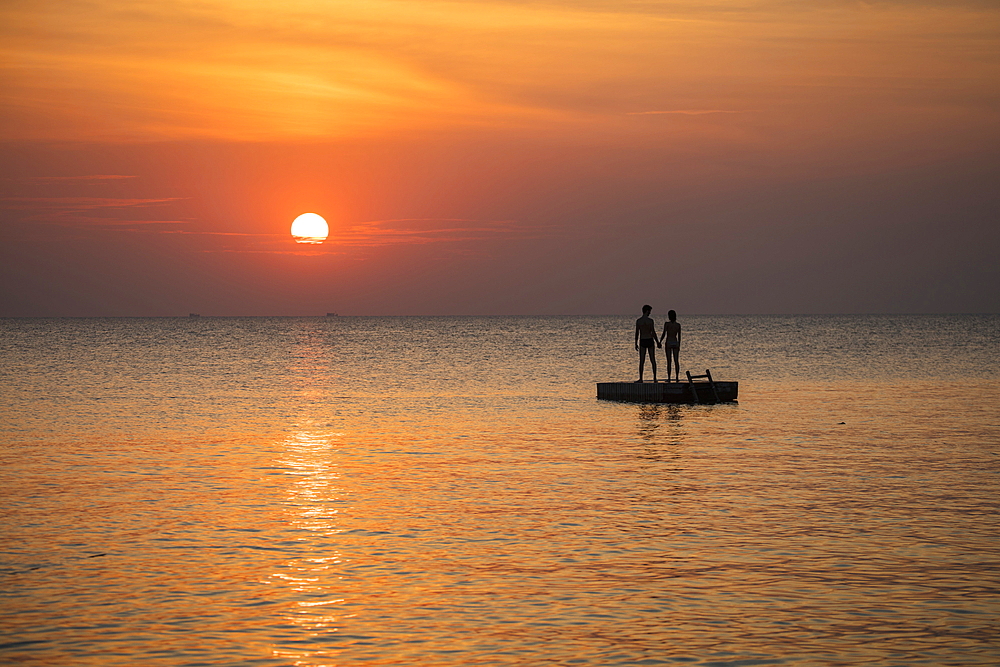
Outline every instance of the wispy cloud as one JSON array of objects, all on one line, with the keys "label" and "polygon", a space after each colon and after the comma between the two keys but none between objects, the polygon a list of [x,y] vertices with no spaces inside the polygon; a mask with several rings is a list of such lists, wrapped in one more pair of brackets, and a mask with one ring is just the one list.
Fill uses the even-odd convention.
[{"label": "wispy cloud", "polygon": [[348,248],[373,248],[395,245],[449,244],[453,246],[489,240],[538,238],[546,234],[545,228],[525,225],[512,220],[488,220],[464,218],[411,218],[376,220],[333,225],[330,236],[322,243],[308,248],[296,243],[288,232],[274,233],[219,231],[208,228],[206,221],[154,214],[137,217],[134,211],[162,209],[183,198],[135,198],[59,197],[41,198],[15,197],[0,199],[0,210],[23,212],[21,222],[107,231],[115,233],[166,234],[219,239],[215,247],[204,248],[202,252],[232,252],[294,254],[339,253]]},{"label": "wispy cloud", "polygon": [[126,219],[121,217],[122,212],[161,207],[184,198],[112,198],[90,197],[8,197],[0,199],[0,210],[17,211],[22,213],[22,221],[37,224],[46,224],[81,227],[118,227],[144,225],[187,224],[190,220],[179,220],[174,216],[164,219],[153,216],[137,219],[132,216]]},{"label": "wispy cloud", "polygon": [[694,116],[716,114],[733,114],[752,113],[758,110],[733,110],[711,109],[678,109],[676,110],[658,110],[631,112],[627,112],[626,115],[687,115]]},{"label": "wispy cloud", "polygon": [[[609,91],[634,91],[632,115],[684,115],[735,114],[726,105],[819,109],[896,119],[902,100],[923,115],[928,99],[945,100],[938,108],[964,107],[978,119],[984,100],[995,94],[996,0],[918,0],[870,4],[862,2],[795,3],[782,0],[627,2],[604,0],[534,2],[427,0],[288,1],[279,3],[214,0],[123,3],[119,0],[0,2],[0,40],[5,58],[0,73],[5,102],[0,111],[0,137],[6,140],[135,141],[204,138],[229,140],[342,139],[394,136],[440,128],[536,128],[546,134],[560,126],[577,136],[572,122],[605,123],[604,100],[621,98]],[[819,113],[796,114],[797,124],[826,129],[831,122]],[[706,108],[657,110],[670,99]],[[957,121],[950,110],[940,112],[941,127],[951,127]],[[897,89],[909,95],[868,94]]]},{"label": "wispy cloud", "polygon": [[100,174],[100,175],[57,176],[42,176],[14,178],[8,178],[2,180],[15,181],[20,181],[46,183],[53,182],[78,181],[100,181],[130,179],[137,178],[137,176],[131,175]]},{"label": "wispy cloud", "polygon": [[28,198],[27,197],[0,198],[0,208],[20,210],[91,210],[105,208],[124,208],[140,206],[152,206],[180,200],[183,198],[128,199],[122,198],[71,197]]},{"label": "wispy cloud", "polygon": [[[290,234],[254,235],[260,239],[250,244],[203,250],[210,252],[267,254],[341,254],[347,249],[367,249],[395,245],[419,245],[436,244],[449,245],[456,249],[487,240],[516,240],[541,237],[547,233],[545,228],[530,226],[510,220],[448,219],[441,218],[409,218],[368,221],[334,227],[324,243],[306,246],[293,243]],[[216,234],[218,233],[179,230],[164,233],[201,234]]]},{"label": "wispy cloud", "polygon": [[330,240],[346,242],[352,245],[376,246],[400,243],[427,243],[465,241],[498,236],[520,236],[528,230],[512,220],[438,219],[413,218],[372,221],[368,221],[347,227],[332,234]]}]

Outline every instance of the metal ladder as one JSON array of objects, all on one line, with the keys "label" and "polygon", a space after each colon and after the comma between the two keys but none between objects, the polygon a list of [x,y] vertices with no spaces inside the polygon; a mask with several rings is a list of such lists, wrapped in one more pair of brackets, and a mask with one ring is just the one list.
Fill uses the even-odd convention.
[{"label": "metal ladder", "polygon": [[692,375],[690,371],[686,371],[689,389],[696,404],[701,402],[695,385],[694,380],[706,379],[716,403],[720,402],[716,386],[712,377],[709,369],[706,369],[705,374],[701,375]]}]

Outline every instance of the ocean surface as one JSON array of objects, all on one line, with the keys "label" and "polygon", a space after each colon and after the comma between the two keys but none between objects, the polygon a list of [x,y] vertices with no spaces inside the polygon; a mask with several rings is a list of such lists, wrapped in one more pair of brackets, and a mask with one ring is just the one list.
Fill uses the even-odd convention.
[{"label": "ocean surface", "polygon": [[596,400],[595,382],[635,379],[634,317],[465,318],[436,317],[0,319],[0,663],[35,665],[808,665],[997,665],[1000,654],[1000,316],[683,316],[682,368],[740,382],[739,402],[721,405],[636,405]]}]

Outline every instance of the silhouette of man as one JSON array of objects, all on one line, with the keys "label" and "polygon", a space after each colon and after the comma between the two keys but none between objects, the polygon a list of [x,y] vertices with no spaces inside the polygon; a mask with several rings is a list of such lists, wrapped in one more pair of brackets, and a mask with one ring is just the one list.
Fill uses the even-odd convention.
[{"label": "silhouette of man", "polygon": [[655,347],[660,345],[655,332],[655,322],[649,317],[651,310],[651,306],[645,304],[642,308],[643,315],[636,320],[635,333],[635,349],[640,352],[639,367],[639,383],[643,382],[644,367],[647,351],[649,355],[654,378],[653,382],[657,382],[657,367],[655,353]]},{"label": "silhouette of man", "polygon": [[673,310],[668,310],[668,321],[664,323],[663,331],[660,339],[665,348],[664,351],[666,359],[668,373],[667,380],[669,383],[671,372],[671,360],[676,370],[677,381],[679,381],[679,353],[681,334],[681,326],[676,320],[676,312]]}]

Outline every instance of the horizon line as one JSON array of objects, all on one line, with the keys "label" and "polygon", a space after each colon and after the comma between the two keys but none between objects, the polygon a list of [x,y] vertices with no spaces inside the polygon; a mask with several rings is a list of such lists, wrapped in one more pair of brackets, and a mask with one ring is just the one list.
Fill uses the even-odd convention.
[{"label": "horizon line", "polygon": [[[250,314],[210,314],[190,313],[186,315],[0,315],[0,319],[198,319],[202,318],[223,319],[262,318],[311,318],[334,319],[338,318],[409,317],[441,318],[454,317],[493,318],[591,317],[633,317],[635,313],[624,313],[542,314],[372,314],[354,313],[278,315]],[[683,317],[850,317],[873,316],[969,316],[1000,315],[1000,311],[982,311],[978,312],[862,312],[856,313],[834,312],[740,313],[688,313]]]}]

